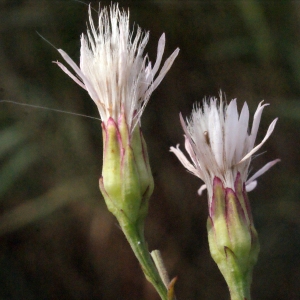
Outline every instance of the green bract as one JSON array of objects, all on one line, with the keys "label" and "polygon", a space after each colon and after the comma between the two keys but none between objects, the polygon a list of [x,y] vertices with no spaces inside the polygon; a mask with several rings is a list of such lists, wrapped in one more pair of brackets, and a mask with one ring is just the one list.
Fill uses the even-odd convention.
[{"label": "green bract", "polygon": [[118,220],[121,226],[128,224],[135,224],[138,222],[143,221],[147,213],[148,207],[148,201],[153,191],[154,185],[149,163],[146,145],[139,126],[135,127],[134,131],[130,135],[128,127],[122,115],[117,125],[111,117],[106,124],[102,123],[104,147],[102,176],[100,179],[100,188],[105,200],[107,206],[109,210]]},{"label": "green bract", "polygon": [[257,237],[257,233],[253,225],[251,213],[246,193],[241,180],[240,174],[238,172],[235,182],[234,190],[230,188],[225,188],[219,178],[215,177],[213,181],[213,195],[207,225],[210,251],[213,259],[217,264],[227,283],[231,294],[231,299],[250,299],[250,287],[252,279],[252,272],[254,264],[256,263],[259,251],[259,242]]}]

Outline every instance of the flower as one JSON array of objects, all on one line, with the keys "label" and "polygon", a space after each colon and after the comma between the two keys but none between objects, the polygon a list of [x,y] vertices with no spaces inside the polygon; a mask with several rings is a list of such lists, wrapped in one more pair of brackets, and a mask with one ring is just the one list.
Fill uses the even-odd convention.
[{"label": "flower", "polygon": [[108,8],[100,9],[98,20],[99,23],[97,29],[92,19],[91,6],[89,6],[89,30],[81,36],[80,67],[62,50],[58,49],[60,54],[73,70],[77,76],[72,73],[60,62],[54,62],[80,86],[86,90],[97,106],[102,121],[103,143],[103,161],[102,176],[100,180],[100,188],[110,211],[118,218],[120,211],[133,222],[145,215],[148,207],[148,200],[153,190],[153,179],[148,159],[147,148],[140,127],[140,119],[144,109],[152,93],[160,83],[172,65],[179,52],[178,47],[165,62],[157,76],[156,75],[160,67],[165,46],[165,34],[161,36],[158,43],[156,61],[153,67],[147,55],[142,56],[149,38],[149,32],[144,32],[137,26],[136,32],[129,30],[129,13],[119,9],[118,4],[113,4]]},{"label": "flower", "polygon": [[215,176],[221,179],[225,187],[234,188],[234,184],[238,173],[240,173],[241,179],[246,186],[246,191],[251,191],[256,187],[257,183],[256,179],[264,173],[280,160],[276,159],[268,163],[247,180],[248,171],[252,155],[257,152],[271,135],[277,122],[277,118],[271,123],[264,138],[258,145],[254,146],[260,122],[261,117],[264,107],[268,105],[260,102],[254,116],[251,132],[248,134],[249,118],[249,110],[246,101],[239,116],[238,112],[236,99],[232,100],[228,106],[222,101],[222,94],[219,101],[216,97],[204,100],[202,109],[199,104],[194,107],[191,118],[185,123],[181,114],[180,115],[181,123],[185,133],[185,148],[189,155],[192,162],[190,162],[179,148],[178,144],[176,148],[172,147],[169,150],[176,155],[186,169],[204,181],[205,185],[202,185],[199,190],[200,194],[207,187],[209,198],[211,198],[213,189],[213,180]]},{"label": "flower", "polygon": [[90,96],[96,104],[100,114],[101,119],[105,124],[110,117],[116,122],[123,112],[131,133],[139,121],[142,113],[148,101],[150,96],[160,83],[172,65],[179,51],[178,47],[165,62],[157,77],[155,78],[161,63],[165,45],[165,33],[160,38],[158,44],[156,61],[153,67],[146,54],[143,58],[143,53],[149,38],[149,32],[143,32],[138,26],[134,37],[134,31],[130,31],[129,24],[129,13],[119,10],[118,4],[112,4],[109,11],[106,7],[100,11],[98,28],[95,28],[91,13],[91,6],[89,6],[89,19],[90,29],[87,30],[87,34],[82,34],[81,39],[80,62],[80,68],[63,50],[58,49],[59,52],[76,74],[78,76],[73,75],[61,62],[54,62],[79,85],[83,88],[87,90]]},{"label": "flower", "polygon": [[91,5],[88,10],[89,20],[89,27],[86,34],[81,34],[80,67],[62,49],[58,49],[59,53],[75,73],[75,75],[60,62],[54,62],[80,86],[86,90],[97,106],[102,121],[103,143],[103,159],[102,176],[99,181],[100,187],[108,208],[122,224],[142,222],[146,215],[148,206],[148,200],[152,193],[154,185],[148,158],[147,147],[140,128],[140,119],[144,109],[152,93],[158,86],[172,65],[179,52],[178,48],[173,52],[160,69],[165,46],[165,34],[161,36],[158,43],[156,61],[153,66],[147,55],[143,54],[149,38],[149,32],[144,32],[137,26],[135,32],[130,30],[129,23],[129,11],[120,10],[117,4],[112,4],[109,9],[105,7],[99,11],[97,28],[92,18]]},{"label": "flower", "polygon": [[147,214],[149,199],[153,191],[154,184],[148,157],[147,148],[140,126],[140,119],[144,109],[152,93],[160,83],[172,65],[179,52],[178,47],[165,62],[160,70],[165,44],[165,34],[161,36],[158,43],[156,62],[153,67],[147,55],[142,56],[149,38],[149,32],[144,32],[138,27],[135,33],[129,29],[129,13],[119,10],[118,4],[112,4],[110,9],[104,8],[99,13],[99,24],[96,29],[91,14],[91,5],[88,10],[90,27],[86,35],[81,34],[80,67],[62,50],[58,49],[63,58],[73,70],[77,76],[72,73],[60,62],[55,63],[79,85],[86,90],[97,106],[102,121],[103,145],[103,158],[102,175],[99,181],[99,186],[109,211],[116,217],[122,230],[141,265],[146,278],[153,284],[162,299],[167,299],[167,290],[151,258],[144,236],[144,220]]},{"label": "flower", "polygon": [[221,93],[220,100],[214,97],[204,101],[202,109],[199,104],[195,106],[190,119],[185,123],[180,114],[180,120],[185,133],[185,147],[190,157],[191,161],[183,154],[179,147],[171,147],[170,151],[175,154],[188,171],[202,179],[205,183],[199,190],[200,194],[206,187],[208,191],[209,215],[207,222],[208,237],[210,252],[212,257],[218,266],[228,285],[232,299],[250,299],[250,287],[252,279],[252,270],[257,260],[259,249],[258,235],[254,227],[250,206],[246,192],[256,187],[256,179],[279,161],[278,159],[270,162],[248,179],[248,171],[252,155],[258,151],[273,132],[277,119],[271,123],[264,138],[258,145],[254,146],[263,109],[267,104],[259,104],[254,116],[251,132],[248,134],[249,118],[249,111],[246,101],[239,116],[235,98],[227,105],[223,102]]}]

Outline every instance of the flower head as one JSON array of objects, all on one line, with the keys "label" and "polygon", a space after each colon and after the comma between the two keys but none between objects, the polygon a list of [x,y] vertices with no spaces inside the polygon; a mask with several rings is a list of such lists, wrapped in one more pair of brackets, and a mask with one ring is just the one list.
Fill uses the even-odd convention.
[{"label": "flower head", "polygon": [[234,183],[238,173],[240,173],[242,182],[246,184],[246,190],[251,191],[257,184],[256,179],[279,161],[278,159],[268,163],[251,177],[247,179],[251,156],[260,149],[273,132],[277,119],[271,123],[264,138],[258,145],[254,146],[262,113],[264,108],[267,104],[259,104],[254,116],[252,127],[250,132],[248,132],[249,122],[249,110],[246,101],[239,116],[238,112],[236,99],[232,100],[228,106],[222,101],[222,94],[219,101],[217,98],[211,98],[203,102],[203,108],[199,105],[195,105],[190,119],[185,123],[181,115],[180,116],[181,123],[185,133],[185,147],[190,157],[192,162],[190,162],[179,148],[178,144],[176,148],[171,147],[170,151],[174,153],[185,167],[193,174],[197,176],[204,181],[205,185],[200,188],[199,193],[206,188],[208,189],[209,198],[211,198],[213,189],[212,184],[215,176],[221,179],[225,187],[234,188]]},{"label": "flower head", "polygon": [[136,32],[131,31],[129,25],[129,13],[119,9],[118,4],[113,4],[108,8],[104,8],[99,11],[98,24],[96,28],[91,13],[91,6],[89,6],[89,27],[86,34],[82,34],[81,38],[80,61],[80,67],[62,50],[58,48],[59,52],[75,73],[70,72],[61,62],[55,63],[79,85],[86,90],[97,106],[102,121],[103,143],[103,161],[102,176],[100,180],[100,188],[110,211],[118,218],[120,224],[142,222],[147,212],[148,200],[153,190],[153,179],[148,159],[147,148],[140,128],[137,124],[152,92],[156,89],[170,68],[180,49],[175,50],[160,69],[165,45],[165,34],[161,36],[158,43],[156,62],[153,67],[147,55],[143,54],[149,38],[149,32],[144,32],[137,26]]},{"label": "flower head", "polygon": [[89,94],[97,106],[102,120],[105,124],[111,117],[116,123],[121,114],[124,114],[131,133],[139,121],[142,113],[148,101],[151,94],[158,86],[170,68],[180,49],[176,49],[171,56],[167,59],[156,78],[155,77],[160,67],[165,45],[165,35],[163,34],[159,40],[158,44],[156,61],[153,67],[147,55],[143,56],[143,53],[149,38],[149,32],[143,32],[138,26],[134,38],[134,32],[130,31],[129,24],[129,12],[119,10],[118,4],[112,4],[110,9],[105,8],[100,11],[98,20],[99,24],[96,29],[91,14],[91,8],[89,5],[89,21],[90,27],[86,34],[81,35],[80,67],[61,49],[58,50],[64,59],[77,75],[77,77],[70,72],[62,63],[56,62],[60,68],[72,78],[78,85],[87,90]]},{"label": "flower head", "polygon": [[254,146],[263,109],[267,104],[260,103],[255,113],[251,130],[248,133],[249,119],[249,111],[246,101],[239,116],[236,101],[232,100],[228,106],[224,103],[220,94],[220,100],[213,98],[204,101],[203,107],[196,105],[189,120],[185,123],[181,115],[180,119],[185,133],[185,147],[192,162],[186,158],[179,148],[171,147],[171,151],[178,157],[181,162],[189,171],[203,180],[205,184],[200,189],[200,194],[205,187],[208,191],[209,207],[209,216],[207,222],[208,237],[211,256],[217,264],[228,285],[232,299],[250,299],[250,288],[252,277],[252,269],[257,260],[259,249],[259,243],[257,233],[254,227],[250,206],[246,191],[255,188],[257,178],[279,161],[278,159],[268,163],[251,177],[247,180],[251,156],[258,151],[273,132],[277,119],[271,123],[264,138],[258,145]]}]

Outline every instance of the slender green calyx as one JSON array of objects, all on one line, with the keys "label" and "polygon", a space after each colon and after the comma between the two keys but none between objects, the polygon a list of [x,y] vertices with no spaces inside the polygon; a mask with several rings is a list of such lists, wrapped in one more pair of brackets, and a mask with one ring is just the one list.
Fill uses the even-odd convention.
[{"label": "slender green calyx", "polygon": [[252,278],[252,271],[257,259],[259,251],[259,243],[257,233],[254,227],[250,207],[245,190],[239,172],[235,180],[234,189],[228,188],[224,188],[222,181],[216,176],[213,181],[213,192],[207,225],[209,244],[211,255],[214,260],[217,264],[228,285],[232,300],[250,300],[250,289]]},{"label": "slender green calyx", "polygon": [[128,224],[133,224],[142,223],[147,214],[148,208],[148,201],[153,191],[154,185],[149,163],[146,144],[139,126],[136,126],[132,133],[130,133],[123,114],[117,123],[110,117],[106,123],[102,123],[103,135],[103,161],[102,176],[100,179],[100,188],[105,200],[107,206],[109,210],[118,220],[121,226],[125,226]]}]

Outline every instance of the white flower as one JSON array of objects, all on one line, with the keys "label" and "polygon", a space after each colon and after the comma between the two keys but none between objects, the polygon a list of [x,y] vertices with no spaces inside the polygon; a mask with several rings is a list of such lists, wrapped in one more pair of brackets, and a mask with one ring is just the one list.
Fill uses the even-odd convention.
[{"label": "white flower", "polygon": [[91,13],[91,8],[89,5],[89,17],[90,29],[88,29],[86,35],[82,34],[81,39],[80,62],[80,69],[76,64],[63,50],[59,49],[58,50],[64,59],[77,75],[77,77],[70,72],[62,63],[56,62],[61,69],[66,73],[79,85],[86,90],[97,105],[102,121],[106,123],[110,117],[117,121],[123,112],[131,132],[139,121],[142,113],[148,101],[151,94],[158,86],[168,71],[179,52],[178,48],[173,52],[171,56],[167,59],[156,78],[155,77],[159,68],[161,63],[165,45],[165,37],[164,33],[159,40],[158,45],[156,62],[153,67],[146,54],[143,58],[143,53],[149,38],[149,32],[143,32],[138,26],[134,38],[129,28],[129,12],[120,11],[117,4],[112,4],[109,10],[106,7],[99,12],[98,28],[95,28]]},{"label": "white flower", "polygon": [[204,100],[202,109],[199,104],[194,107],[190,120],[185,123],[181,115],[180,116],[181,123],[185,133],[185,147],[190,157],[191,163],[179,148],[178,144],[176,148],[171,147],[170,151],[176,155],[186,169],[204,181],[205,185],[201,186],[198,192],[200,195],[206,187],[208,190],[209,199],[211,199],[213,188],[212,186],[214,177],[218,177],[223,183],[225,187],[234,189],[234,183],[238,173],[240,173],[242,181],[246,186],[247,192],[252,190],[257,186],[256,178],[264,173],[280,160],[278,159],[272,161],[267,164],[247,180],[249,167],[252,155],[259,150],[272,133],[277,122],[277,118],[271,123],[264,138],[258,145],[254,146],[263,110],[267,104],[259,104],[254,116],[251,132],[248,133],[249,115],[249,110],[246,101],[239,116],[235,98],[227,106],[222,99],[222,94],[219,101],[216,97]]}]

